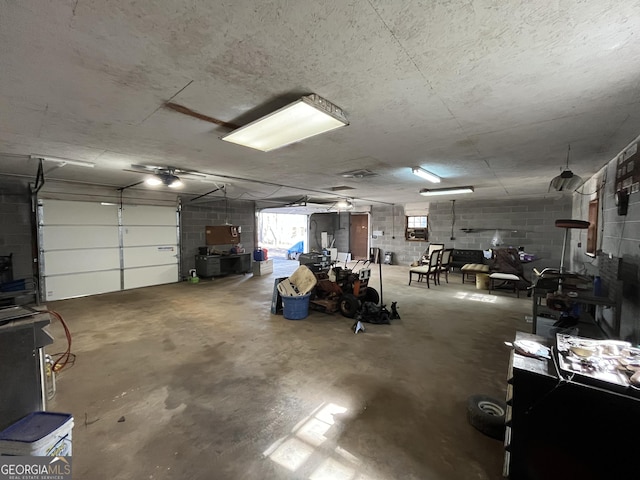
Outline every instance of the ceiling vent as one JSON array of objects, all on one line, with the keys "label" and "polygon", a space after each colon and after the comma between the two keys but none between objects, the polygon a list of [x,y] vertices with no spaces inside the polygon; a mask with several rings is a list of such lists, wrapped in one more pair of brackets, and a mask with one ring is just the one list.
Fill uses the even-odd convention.
[{"label": "ceiling vent", "polygon": [[359,170],[355,170],[341,173],[340,175],[345,178],[366,178],[376,176],[379,174],[367,169],[357,169]]},{"label": "ceiling vent", "polygon": [[354,187],[343,185],[339,186],[330,187],[331,192],[332,191],[339,191],[350,190],[354,189]]}]

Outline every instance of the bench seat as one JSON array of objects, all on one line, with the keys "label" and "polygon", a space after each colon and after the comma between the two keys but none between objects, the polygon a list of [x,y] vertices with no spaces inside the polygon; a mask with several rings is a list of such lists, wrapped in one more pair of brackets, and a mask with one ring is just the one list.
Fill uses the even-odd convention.
[{"label": "bench seat", "polygon": [[519,294],[518,283],[521,279],[518,275],[506,273],[501,273],[497,272],[489,275],[489,293],[495,289],[495,283],[496,281],[504,283],[511,284],[518,298],[519,298]]}]

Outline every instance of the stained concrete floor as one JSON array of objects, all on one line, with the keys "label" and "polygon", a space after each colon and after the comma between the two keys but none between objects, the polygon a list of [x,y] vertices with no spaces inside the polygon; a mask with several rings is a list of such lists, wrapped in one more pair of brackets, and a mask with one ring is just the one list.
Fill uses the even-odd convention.
[{"label": "stained concrete floor", "polygon": [[[353,320],[314,311],[304,320],[293,321],[269,313],[275,277],[288,276],[298,265],[296,261],[277,261],[275,274],[262,276],[242,275],[205,280],[198,284],[175,284],[49,303],[48,307],[62,314],[72,332],[76,364],[57,375],[57,392],[48,409],[72,413],[76,422],[73,432],[74,478],[79,479],[448,479],[501,479],[503,451],[501,442],[486,437],[468,424],[466,417],[466,397],[478,393],[504,398],[509,350],[502,343],[513,339],[514,331],[529,329],[523,317],[531,312],[531,300],[505,292],[490,296],[452,274],[449,283],[427,289],[425,283],[407,286],[408,267],[383,265],[383,296],[386,304],[397,300],[401,317],[390,325],[366,325],[366,333],[354,334],[350,329]],[[53,323],[50,330],[57,338],[49,353],[65,349],[61,325]],[[380,287],[376,265],[371,284]]]}]

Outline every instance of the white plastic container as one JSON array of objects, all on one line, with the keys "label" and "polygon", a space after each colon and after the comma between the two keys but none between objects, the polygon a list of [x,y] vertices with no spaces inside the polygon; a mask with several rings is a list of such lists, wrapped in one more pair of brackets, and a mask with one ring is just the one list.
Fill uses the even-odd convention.
[{"label": "white plastic container", "polygon": [[50,412],[33,412],[12,425],[0,433],[0,456],[72,456],[72,440],[73,418],[71,414]]}]

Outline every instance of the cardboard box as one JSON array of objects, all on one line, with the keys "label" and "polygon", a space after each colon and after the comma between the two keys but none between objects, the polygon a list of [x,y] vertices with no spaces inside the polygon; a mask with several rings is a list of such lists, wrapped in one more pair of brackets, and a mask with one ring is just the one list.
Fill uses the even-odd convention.
[{"label": "cardboard box", "polygon": [[262,261],[254,261],[252,265],[254,275],[264,275],[273,273],[273,259]]}]

